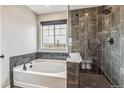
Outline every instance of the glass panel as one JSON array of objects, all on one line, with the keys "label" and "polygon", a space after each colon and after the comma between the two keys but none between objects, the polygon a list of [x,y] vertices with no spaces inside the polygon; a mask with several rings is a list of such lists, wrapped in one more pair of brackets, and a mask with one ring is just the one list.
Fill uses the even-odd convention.
[{"label": "glass panel", "polygon": [[55,42],[56,46],[63,48],[65,48],[66,44],[66,36],[55,36]]},{"label": "glass panel", "polygon": [[50,48],[54,47],[54,36],[45,36],[47,37],[43,37],[43,47],[46,48]]},{"label": "glass panel", "polygon": [[60,25],[55,25],[55,29],[60,29]]},{"label": "glass panel", "polygon": [[48,26],[43,26],[43,30],[47,30],[48,28]]},{"label": "glass panel", "polygon": [[61,24],[61,28],[66,28],[66,24]]},{"label": "glass panel", "polygon": [[[97,24],[98,22],[97,17],[99,17],[95,15],[97,15],[97,8],[82,8],[76,9],[77,6],[74,6],[73,5],[68,8],[70,8],[68,14],[68,18],[69,16],[68,20],[69,24],[68,39],[70,43],[71,43],[72,40],[72,44],[70,44],[69,45],[69,52],[79,52],[81,54],[82,60],[85,60],[83,61],[87,63],[85,64],[81,64],[81,72],[87,74],[98,74],[98,72],[100,71],[99,68],[98,63],[99,65],[98,56],[98,44],[97,37],[98,33],[97,35],[98,29],[96,28],[98,28]],[[99,74],[103,74],[101,73],[99,73]],[[75,9],[73,8],[75,7]]]},{"label": "glass panel", "polygon": [[66,30],[67,32],[66,27],[65,29],[61,29],[61,35],[66,35]]},{"label": "glass panel", "polygon": [[66,36],[60,36],[60,44],[66,44]]},{"label": "glass panel", "polygon": [[49,28],[50,29],[54,29],[54,25],[50,25]]},{"label": "glass panel", "polygon": [[60,35],[60,29],[55,29],[55,35]]},{"label": "glass panel", "polygon": [[52,35],[53,37],[54,33],[54,29],[52,30],[53,29],[50,30],[49,28],[49,35]]},{"label": "glass panel", "polygon": [[43,30],[43,36],[48,36],[49,34],[48,35],[48,30]]}]

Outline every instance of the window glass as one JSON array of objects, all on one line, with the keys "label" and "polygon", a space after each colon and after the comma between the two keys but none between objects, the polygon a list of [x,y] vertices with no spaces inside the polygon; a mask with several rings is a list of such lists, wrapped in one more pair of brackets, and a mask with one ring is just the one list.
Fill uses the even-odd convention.
[{"label": "window glass", "polygon": [[49,29],[54,29],[54,25],[49,25]]},{"label": "window glass", "polygon": [[43,30],[48,30],[48,26],[43,26]]},{"label": "window glass", "polygon": [[66,28],[66,24],[61,24],[61,28]]},{"label": "window glass", "polygon": [[48,25],[50,24],[44,25],[46,24],[42,25],[43,29],[42,28],[43,32],[42,35],[43,33],[42,38],[42,45],[41,43],[43,49],[44,48],[52,48],[50,49],[55,48],[57,49],[62,48],[66,48],[67,46],[66,47],[67,41],[67,36],[66,38],[67,34],[66,35],[67,31],[67,25],[65,24],[58,24],[50,25],[52,24]]},{"label": "window glass", "polygon": [[54,33],[54,29],[49,29],[49,35],[51,36],[52,35],[53,37]]},{"label": "window glass", "polygon": [[61,33],[60,34],[60,29],[55,29],[55,35],[60,35]]},{"label": "window glass", "polygon": [[49,34],[48,35],[48,30],[43,30],[43,36],[48,36]]},{"label": "window glass", "polygon": [[66,35],[66,27],[65,29],[61,29],[61,35]]},{"label": "window glass", "polygon": [[52,48],[54,45],[54,36],[47,36],[49,37],[45,36],[47,37],[43,37],[43,47],[50,48]]},{"label": "window glass", "polygon": [[55,25],[55,29],[60,29],[60,25]]}]

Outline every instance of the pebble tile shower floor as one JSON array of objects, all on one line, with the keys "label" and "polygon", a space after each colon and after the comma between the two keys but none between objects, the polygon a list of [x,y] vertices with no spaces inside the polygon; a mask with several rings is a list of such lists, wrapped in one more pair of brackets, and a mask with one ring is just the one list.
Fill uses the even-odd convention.
[{"label": "pebble tile shower floor", "polygon": [[111,84],[107,81],[105,77],[101,75],[89,74],[85,74],[81,73],[79,78],[80,82],[80,88],[112,88]]}]

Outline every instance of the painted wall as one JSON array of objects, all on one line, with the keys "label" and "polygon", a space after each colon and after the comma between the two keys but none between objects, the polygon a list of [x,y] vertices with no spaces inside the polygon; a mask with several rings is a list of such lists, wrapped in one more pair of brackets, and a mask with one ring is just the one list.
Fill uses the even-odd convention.
[{"label": "painted wall", "polygon": [[37,50],[37,15],[28,8],[25,6],[2,6],[2,49],[5,56],[5,57],[2,63],[2,87],[5,87],[9,85],[10,78],[9,75],[9,57],[13,56],[20,55],[28,53],[36,52]]},{"label": "painted wall", "polygon": [[[68,15],[67,11],[63,12],[51,13],[50,14],[40,15],[38,17],[38,52],[56,52],[58,51],[52,50],[47,51],[49,50],[41,50],[41,43],[42,39],[41,36],[42,32],[41,29],[42,31],[41,27],[42,28],[40,24],[40,22],[45,21],[51,21],[55,20],[68,19]],[[64,51],[60,51],[58,52],[63,52]],[[66,52],[68,52],[67,50]]]}]

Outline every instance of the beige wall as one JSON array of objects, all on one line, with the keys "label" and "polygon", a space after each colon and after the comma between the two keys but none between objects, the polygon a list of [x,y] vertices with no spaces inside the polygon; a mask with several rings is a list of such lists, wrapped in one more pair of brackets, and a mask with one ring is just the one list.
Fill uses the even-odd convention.
[{"label": "beige wall", "polygon": [[[51,21],[55,20],[68,19],[68,15],[67,11],[63,12],[51,13],[50,14],[40,15],[38,17],[38,51],[41,52],[63,52],[63,51],[49,50],[41,50],[41,47],[40,49],[42,38],[41,39],[42,30],[41,32],[42,28],[41,30],[42,26],[41,28],[40,22],[45,21]],[[68,52],[68,51],[69,50],[65,51]]]},{"label": "beige wall", "polygon": [[9,57],[13,56],[20,55],[28,53],[36,52],[37,50],[37,15],[28,8],[25,6],[20,5],[16,6],[11,6],[7,5],[9,6],[2,6],[2,51],[3,49],[2,53],[6,56],[5,57],[2,61],[2,87],[5,87],[9,85],[9,79],[10,81],[9,72]]},{"label": "beige wall", "polygon": [[67,12],[57,12],[59,13],[54,13],[42,15],[38,16],[38,18],[39,22],[44,21],[50,21],[54,20],[67,19],[68,15],[67,17]]}]

